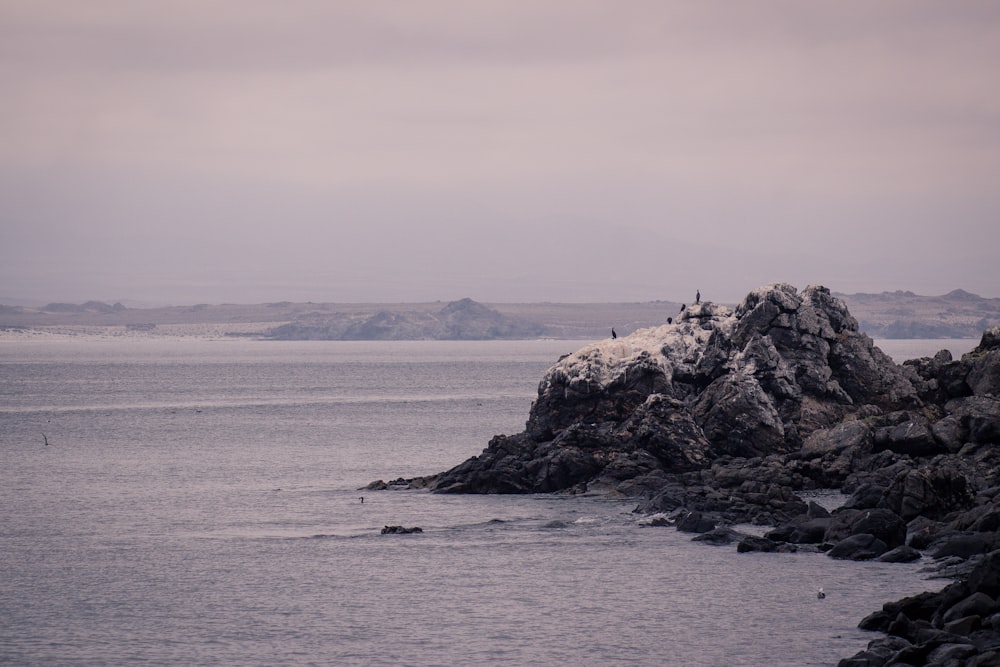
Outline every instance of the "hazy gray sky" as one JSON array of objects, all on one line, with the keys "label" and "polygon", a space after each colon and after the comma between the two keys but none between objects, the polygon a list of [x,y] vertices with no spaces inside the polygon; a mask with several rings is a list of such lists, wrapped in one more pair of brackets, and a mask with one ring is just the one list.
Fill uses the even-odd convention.
[{"label": "hazy gray sky", "polygon": [[993,1],[858,1],[480,0],[318,1],[192,0],[0,0],[0,297],[41,300],[128,299],[162,303],[475,299],[483,301],[688,300],[697,288],[710,300],[735,300],[765,282],[819,283],[841,292],[897,290],[937,295],[958,288],[1000,298],[1000,3]]}]

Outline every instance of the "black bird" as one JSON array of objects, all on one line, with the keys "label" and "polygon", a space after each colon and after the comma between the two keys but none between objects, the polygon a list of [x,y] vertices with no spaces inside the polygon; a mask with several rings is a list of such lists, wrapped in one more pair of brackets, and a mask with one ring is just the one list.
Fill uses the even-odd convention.
[{"label": "black bird", "polygon": [[697,290],[696,293],[696,304],[699,303],[700,303],[700,290]]},{"label": "black bird", "polygon": [[617,335],[613,327],[611,332],[612,336],[612,339],[616,339],[617,337]]},{"label": "black bird", "polygon": [[672,317],[668,317],[667,322],[669,323],[667,324],[672,324]]},{"label": "black bird", "polygon": [[46,435],[43,433],[42,432],[43,437],[43,441],[45,446],[49,446],[49,442]]},{"label": "black bird", "polygon": [[684,312],[686,308],[686,304],[682,304],[680,310],[680,312]]}]

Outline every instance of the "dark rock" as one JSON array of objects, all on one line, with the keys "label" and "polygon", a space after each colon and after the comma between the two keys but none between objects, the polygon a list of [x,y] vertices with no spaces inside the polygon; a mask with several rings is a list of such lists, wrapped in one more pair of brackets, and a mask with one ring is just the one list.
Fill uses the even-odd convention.
[{"label": "dark rock", "polygon": [[408,534],[421,533],[424,531],[419,527],[405,527],[400,525],[386,526],[381,530],[381,534]]},{"label": "dark rock", "polygon": [[967,643],[944,643],[931,650],[927,655],[927,665],[964,665],[967,659],[977,654],[977,650],[975,646]]},{"label": "dark rock", "polygon": [[813,431],[804,441],[801,450],[802,457],[809,458],[832,454],[838,454],[848,449],[865,448],[871,448],[873,437],[872,427],[860,420],[850,420],[832,427]]},{"label": "dark rock", "polygon": [[907,545],[919,550],[925,549],[938,539],[948,530],[943,523],[924,517],[916,517],[907,524],[907,532],[906,543]]},{"label": "dark rock", "polygon": [[1000,598],[1000,551],[993,551],[986,556],[974,569],[968,577],[967,584],[970,591],[983,593],[995,599]]},{"label": "dark rock", "polygon": [[920,559],[922,556],[920,552],[914,548],[905,545],[901,545],[894,548],[878,557],[879,562],[900,563],[904,563],[913,562]]},{"label": "dark rock", "polygon": [[996,533],[958,533],[944,536],[931,545],[934,559],[940,559],[952,556],[956,556],[966,560],[975,556],[988,553],[998,547],[998,537]]},{"label": "dark rock", "polygon": [[874,437],[874,445],[876,450],[887,449],[897,453],[913,456],[927,456],[947,452],[947,446],[936,440],[931,431],[930,426],[926,419],[920,418],[876,430]]},{"label": "dark rock", "polygon": [[851,560],[869,560],[880,556],[888,551],[889,547],[884,542],[873,535],[864,533],[852,535],[842,540],[833,546],[827,553],[832,558]]},{"label": "dark rock", "polygon": [[975,396],[991,395],[995,397],[1000,396],[1000,347],[996,346],[997,332],[1000,327],[995,327],[984,332],[979,346],[964,356],[962,362],[969,367],[966,382]]},{"label": "dark rock", "polygon": [[739,542],[737,546],[738,553],[757,552],[775,552],[779,550],[779,544],[765,537],[749,536],[745,536]]},{"label": "dark rock", "polygon": [[900,517],[890,510],[884,509],[862,510],[853,510],[849,509],[835,512],[823,538],[824,541],[834,543],[851,536],[864,534],[873,536],[886,546],[885,550],[904,544],[906,537],[906,525]]},{"label": "dark rock", "polygon": [[962,636],[967,636],[980,627],[982,619],[978,616],[965,616],[944,623],[943,631],[952,634]]},{"label": "dark rock", "polygon": [[993,598],[983,592],[977,591],[966,598],[956,603],[943,614],[942,619],[943,623],[949,623],[962,617],[973,616],[985,617],[997,610],[997,603]]},{"label": "dark rock", "polygon": [[713,518],[706,516],[699,512],[691,512],[676,522],[676,529],[682,532],[699,533],[706,533],[716,528],[716,522]]},{"label": "dark rock", "polygon": [[1000,650],[989,650],[979,654],[978,656],[968,659],[965,664],[965,667],[995,667],[1000,664]]},{"label": "dark rock", "polygon": [[955,510],[968,508],[973,503],[973,497],[966,478],[961,472],[950,468],[934,467],[929,466],[918,470],[906,470],[897,475],[880,501],[880,505],[893,511],[907,521],[918,516],[937,518]]},{"label": "dark rock", "polygon": [[813,501],[809,501],[807,505],[807,510],[806,515],[808,519],[827,519],[831,517],[830,512],[824,507]]},{"label": "dark rock", "polygon": [[838,667],[882,667],[901,651],[913,645],[901,637],[888,636],[883,638],[872,640],[866,650],[860,652],[851,658],[842,659],[838,663]]},{"label": "dark rock", "polygon": [[[954,399],[945,405],[948,415],[934,424],[934,435],[953,449],[956,443],[993,443],[1000,442],[1000,399],[996,396],[971,396],[963,398]],[[1000,353],[997,353],[997,366],[1000,367]]]},{"label": "dark rock", "polygon": [[726,527],[718,527],[695,536],[692,541],[702,542],[708,544],[717,546],[728,545],[740,539],[742,535],[733,529]]}]

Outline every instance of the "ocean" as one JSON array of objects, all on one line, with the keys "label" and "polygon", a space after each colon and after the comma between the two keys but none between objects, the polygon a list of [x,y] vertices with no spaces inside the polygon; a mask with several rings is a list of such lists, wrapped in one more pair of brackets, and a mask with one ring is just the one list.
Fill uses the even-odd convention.
[{"label": "ocean", "polygon": [[[847,563],[818,554],[738,554],[734,548],[703,545],[670,528],[651,527],[632,502],[566,495],[456,496],[414,491],[365,491],[368,482],[441,472],[480,452],[494,434],[522,431],[539,381],[557,357],[583,346],[583,341],[381,342],[290,342],[172,337],[55,336],[38,339],[0,338],[0,664],[21,665],[718,665],[831,665],[865,647],[872,637],[855,626],[885,601],[944,586],[915,564]],[[948,346],[959,356],[977,341],[925,341],[926,350],[908,341],[878,341],[897,361]],[[386,524],[423,528],[420,534],[381,535]]]}]

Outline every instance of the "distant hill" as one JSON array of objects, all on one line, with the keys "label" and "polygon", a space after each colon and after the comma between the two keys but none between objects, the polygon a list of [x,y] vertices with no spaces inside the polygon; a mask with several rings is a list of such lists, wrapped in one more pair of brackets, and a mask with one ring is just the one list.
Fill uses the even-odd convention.
[{"label": "distant hill", "polygon": [[[363,340],[532,338],[599,339],[609,336],[613,326],[621,336],[642,328],[661,325],[678,313],[681,303],[666,301],[623,303],[480,303],[468,298],[448,303],[339,303],[282,302],[259,304],[206,304],[152,308],[134,308],[94,301],[78,304],[54,303],[41,308],[0,304],[0,328],[30,329],[74,326],[107,327],[134,332],[165,332],[163,326],[212,325],[239,335],[285,339]],[[875,338],[978,338],[987,327],[1000,325],[1000,299],[987,299],[960,289],[941,296],[921,296],[905,290],[875,294],[839,294],[859,323],[861,330]]]},{"label": "distant hill", "polygon": [[505,315],[470,299],[466,298],[448,304],[433,313],[423,310],[381,310],[375,313],[338,311],[333,313],[312,313],[299,317],[295,321],[275,327],[269,333],[269,337],[282,340],[469,340],[537,338],[545,333],[545,327],[537,322]]},{"label": "distant hill", "polygon": [[852,315],[858,320],[861,330],[874,338],[904,339],[925,338],[978,338],[986,328],[1000,324],[1000,299],[988,299],[959,289],[940,296],[921,296],[909,291],[884,292],[877,294],[835,294],[845,301]]}]

